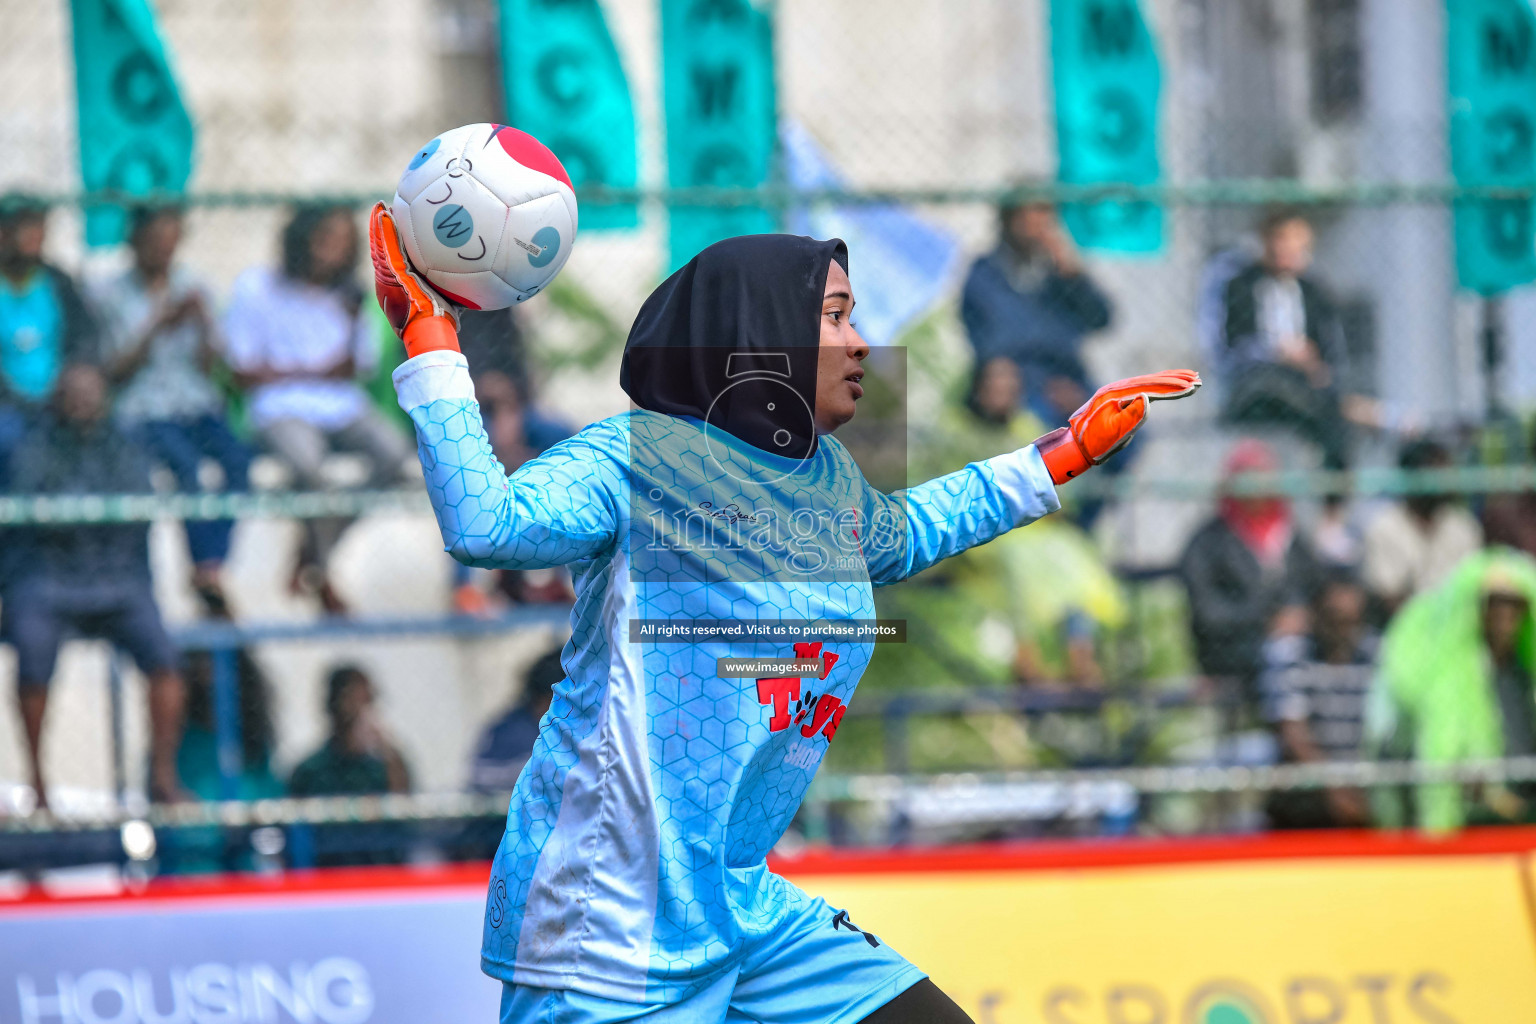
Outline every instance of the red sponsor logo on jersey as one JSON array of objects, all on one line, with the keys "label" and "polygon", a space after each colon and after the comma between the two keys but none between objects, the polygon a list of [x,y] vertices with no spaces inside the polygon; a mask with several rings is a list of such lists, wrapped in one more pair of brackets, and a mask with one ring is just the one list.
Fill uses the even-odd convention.
[{"label": "red sponsor logo on jersey", "polygon": [[[846,710],[846,704],[831,694],[817,694],[807,689],[803,693],[801,677],[758,678],[757,689],[760,704],[771,706],[772,712],[768,723],[771,732],[779,732],[798,724],[802,736],[809,738],[820,732],[829,741],[833,738]],[[801,659],[820,659],[822,663],[821,680],[825,680],[839,656],[832,652],[822,653],[822,643],[794,643],[794,657]]]}]

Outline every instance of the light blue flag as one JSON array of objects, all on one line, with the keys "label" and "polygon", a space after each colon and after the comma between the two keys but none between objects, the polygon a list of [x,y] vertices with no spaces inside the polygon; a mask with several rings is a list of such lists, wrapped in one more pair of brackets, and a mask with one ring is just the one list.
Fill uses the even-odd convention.
[{"label": "light blue flag", "polygon": [[[675,187],[758,187],[770,181],[775,149],[776,112],[772,26],[769,16],[748,0],[661,0],[663,79],[669,184]],[[776,231],[777,220],[771,211],[757,206],[717,207],[673,207],[670,212],[669,243],[671,270],[683,265],[703,248],[724,237]]]},{"label": "light blue flag", "polygon": [[[1458,184],[1475,186],[1530,185],[1536,178],[1536,21],[1529,0],[1448,0],[1448,93],[1452,170]],[[1525,199],[1463,200],[1454,205],[1457,273],[1462,286],[1489,295],[1536,279],[1536,205]]]},{"label": "light blue flag", "polygon": [[[634,189],[637,180],[636,129],[629,84],[597,0],[500,0],[503,78],[510,124],[537,137],[560,159],[578,192],[591,185],[622,189]],[[587,202],[580,211],[581,231],[634,227],[639,222],[635,204],[603,205]]]},{"label": "light blue flag", "polygon": [[[111,190],[136,194],[183,191],[192,168],[193,126],[181,97],[147,0],[71,0],[82,182],[87,191]],[[86,242],[92,246],[116,244],[125,238],[126,211],[116,206],[93,206],[86,209]]]},{"label": "light blue flag", "polygon": [[[1060,182],[1072,184],[1120,183],[1142,185],[1158,183],[1160,176],[1158,148],[1160,69],[1156,46],[1135,0],[1051,0],[1049,17]],[[1153,203],[1114,201],[1064,206],[1063,218],[1077,243],[1083,248],[1130,253],[1153,253],[1162,249],[1162,210]]]},{"label": "light blue flag", "polygon": [[[787,230],[820,238],[840,237],[848,244],[852,274],[858,301],[857,318],[860,336],[873,345],[891,345],[908,325],[920,317],[942,297],[960,258],[960,246],[954,237],[896,205],[826,206],[793,209]],[[787,122],[780,129],[787,180],[796,189],[839,189],[845,183],[815,139],[799,123]]]}]

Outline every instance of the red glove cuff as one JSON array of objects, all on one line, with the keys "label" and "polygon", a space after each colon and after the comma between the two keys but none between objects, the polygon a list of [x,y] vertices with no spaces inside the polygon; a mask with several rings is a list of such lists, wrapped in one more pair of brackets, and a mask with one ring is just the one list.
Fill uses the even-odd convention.
[{"label": "red glove cuff", "polygon": [[1037,439],[1033,442],[1040,454],[1055,484],[1060,485],[1082,474],[1092,465],[1068,427],[1060,427]]},{"label": "red glove cuff", "polygon": [[401,336],[408,358],[432,351],[460,351],[457,333],[451,320],[440,315],[416,318],[406,326]]}]

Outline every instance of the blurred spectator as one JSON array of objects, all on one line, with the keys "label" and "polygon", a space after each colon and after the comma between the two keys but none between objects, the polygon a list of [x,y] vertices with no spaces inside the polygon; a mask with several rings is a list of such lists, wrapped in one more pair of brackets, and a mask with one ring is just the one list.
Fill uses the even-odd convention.
[{"label": "blurred spectator", "polygon": [[[1450,494],[1413,494],[1382,509],[1366,527],[1362,568],[1364,581],[1388,617],[1409,598],[1442,582],[1460,561],[1482,546],[1482,530],[1475,517]],[[1417,440],[1406,445],[1399,455],[1399,467],[1408,471],[1450,468],[1453,459],[1445,446],[1430,440]]]},{"label": "blurred spectator", "polygon": [[1233,279],[1250,268],[1262,255],[1262,247],[1256,235],[1244,235],[1233,243],[1214,252],[1202,267],[1196,291],[1195,332],[1198,353],[1203,365],[1211,368],[1213,372],[1206,375],[1205,386],[1215,394],[1224,391],[1230,371],[1230,356],[1227,343],[1227,287]]},{"label": "blurred spectator", "polygon": [[520,386],[526,388],[529,380],[526,342],[514,308],[493,311],[460,310],[459,344],[474,378],[493,371],[509,377]]},{"label": "blurred spectator", "polygon": [[[494,796],[503,795],[512,790],[524,765],[529,759],[538,738],[541,720],[551,705],[554,688],[565,678],[560,649],[554,649],[536,660],[527,670],[515,701],[498,719],[485,728],[478,740],[470,771],[469,788],[472,792]],[[507,826],[503,816],[469,819],[449,849],[452,858],[460,860],[490,860],[495,854]]]},{"label": "blurred spectator", "polygon": [[995,250],[973,263],[962,292],[961,313],[978,366],[1000,355],[1014,360],[1023,372],[1026,405],[1044,422],[1052,426],[1064,424],[1068,416],[1089,397],[1092,389],[1081,353],[1084,336],[1109,325],[1113,306],[1085,270],[1052,205],[1037,202],[1006,202],[999,209],[1000,241]]},{"label": "blurred spectator", "polygon": [[[147,544],[148,524],[140,522],[27,527],[20,558],[0,605],[0,633],[16,649],[21,710],[27,738],[32,778],[41,800],[45,791],[39,753],[48,688],[66,632],[107,639],[129,652],[148,679],[152,739],[150,793],[157,800],[179,799],[183,794],[177,774],[176,754],[181,735],[184,689],[176,664],[176,653],[163,626],[152,591]],[[13,483],[20,492],[43,494],[97,494],[146,493],[149,489],[148,463],[142,449],[109,424],[106,382],[101,370],[89,364],[71,364],[60,374],[53,416],[44,418],[19,446],[13,461]]]},{"label": "blurred spectator", "polygon": [[[994,542],[940,562],[900,586],[881,590],[880,615],[908,621],[906,645],[876,645],[867,679],[878,688],[902,691],[931,687],[1001,687],[1013,682],[1017,644],[1006,613],[1009,600],[997,544],[1026,531],[1016,531]],[[1000,355],[978,366],[967,391],[941,407],[938,422],[918,425],[909,471],[912,479],[925,479],[936,469],[948,471],[972,461],[1018,448],[1038,434],[1039,421],[1020,405],[1022,378],[1016,362]]]},{"label": "blurred spectator", "polygon": [[52,394],[57,379],[65,364],[93,359],[97,338],[97,328],[70,275],[42,260],[47,228],[47,207],[39,200],[14,194],[0,198],[0,489],[5,487],[10,454]]},{"label": "blurred spectator", "polygon": [[[1126,621],[1125,603],[1118,584],[1091,538],[1069,519],[1054,516],[935,565],[909,582],[881,593],[881,615],[908,620],[908,644],[877,648],[869,678],[892,690],[940,686],[997,687],[1018,683],[1091,689],[1102,685],[1110,674],[1103,661],[1104,639]],[[945,405],[937,422],[918,432],[912,467],[913,478],[924,478],[1024,446],[1044,431],[1041,422],[1019,402],[1023,382],[1016,362],[999,355],[977,366],[963,401]],[[1000,733],[985,738],[1001,758],[1009,755],[996,744],[1009,738]]]},{"label": "blurred spectator", "polygon": [[[332,670],[327,680],[326,707],[331,732],[324,744],[295,767],[288,782],[289,795],[296,797],[360,796],[410,792],[408,765],[378,719],[373,683],[360,667],[345,664]],[[290,856],[296,867],[395,863],[403,859],[412,841],[412,829],[402,824],[383,822],[300,827],[290,831]]]},{"label": "blurred spectator", "polygon": [[[176,758],[180,777],[191,794],[201,800],[214,801],[229,798],[249,801],[282,797],[285,789],[269,768],[275,738],[270,711],[270,689],[263,671],[246,649],[234,650],[234,681],[238,689],[236,709],[240,743],[240,763],[232,791],[226,791],[220,770],[214,688],[215,654],[208,651],[190,651],[181,660],[187,690],[186,725]],[[258,867],[248,830],[209,825],[166,830],[161,833],[158,855],[161,873],[192,874],[225,871],[251,871]]]},{"label": "blurred spectator", "polygon": [[[1483,522],[1486,544],[1511,547],[1536,557],[1536,489],[1517,493],[1497,493],[1488,495],[1484,503]],[[1536,434],[1533,434],[1530,454],[1532,463],[1536,463]]]},{"label": "blurred spectator", "polygon": [[[493,452],[509,475],[526,462],[576,432],[565,423],[541,413],[527,401],[526,379],[517,374],[515,325],[503,339],[509,343],[506,349],[498,348],[485,328],[478,328],[479,344],[470,352],[472,376],[484,423]],[[480,570],[454,563],[454,610],[462,614],[489,615],[496,597],[514,604],[571,602],[575,598],[568,571],[564,567],[544,570]],[[478,582],[486,580],[491,584],[490,595]],[[484,324],[484,313],[472,322]],[[498,323],[513,324],[498,315]]]},{"label": "blurred spectator", "polygon": [[[115,417],[127,428],[142,437],[152,454],[173,472],[182,491],[200,491],[199,470],[204,458],[215,460],[223,472],[225,490],[237,492],[247,490],[250,452],[231,432],[224,414],[224,399],[208,376],[217,356],[218,347],[210,300],[201,282],[173,259],[182,236],[183,212],[177,207],[140,207],[134,211],[128,236],[134,265],[91,289],[95,307],[103,326],[107,375],[119,387]],[[194,570],[192,585],[212,614],[228,614],[220,573],[230,548],[231,520],[189,520],[184,526]]]},{"label": "blurred spectator", "polygon": [[388,737],[377,715],[375,691],[371,679],[358,666],[344,665],[333,669],[328,678],[325,705],[331,732],[323,745],[295,767],[288,784],[289,794],[296,797],[404,793],[410,790],[409,770],[399,750]]},{"label": "blurred spectator", "polygon": [[[1322,584],[1312,605],[1309,633],[1278,637],[1267,644],[1260,687],[1267,718],[1277,731],[1282,758],[1285,763],[1350,762],[1361,759],[1365,699],[1373,680],[1377,638],[1366,628],[1366,594],[1358,580],[1336,571]],[[1274,791],[1266,804],[1271,824],[1277,828],[1360,827],[1369,823],[1366,795],[1355,789]]]},{"label": "blurred spectator", "polygon": [[[1221,364],[1228,388],[1225,417],[1237,423],[1286,425],[1297,429],[1321,449],[1327,468],[1344,468],[1348,459],[1348,429],[1338,389],[1345,370],[1346,351],[1339,321],[1325,290],[1307,273],[1312,260],[1314,234],[1310,223],[1299,212],[1281,211],[1267,217],[1261,228],[1263,251],[1261,257],[1226,283],[1224,340],[1226,348]],[[1348,408],[1359,418],[1369,418],[1367,401],[1351,395]]]},{"label": "blurred spectator", "polygon": [[[190,651],[183,658],[183,672],[187,688],[186,723],[177,758],[180,776],[188,790],[200,800],[225,799],[218,754],[215,684],[215,653],[207,651]],[[234,799],[251,800],[282,796],[284,788],[271,771],[270,760],[275,740],[270,704],[270,687],[264,672],[249,651],[243,648],[230,653],[234,660],[234,683],[237,688],[236,708],[240,740],[241,762]]]},{"label": "blurred spectator", "polygon": [[475,390],[493,452],[509,474],[553,445],[573,435],[575,431],[567,424],[544,414],[529,404],[524,383],[500,370],[488,370],[474,376]]},{"label": "blurred spectator", "polygon": [[[1440,764],[1464,760],[1536,755],[1536,699],[1533,695],[1533,676],[1536,672],[1536,559],[1507,549],[1489,549],[1466,558],[1442,584],[1409,600],[1389,628],[1382,643],[1381,670],[1368,704],[1367,737],[1378,756]],[[1385,824],[1396,826],[1411,820],[1431,831],[1453,830],[1465,823],[1536,820],[1536,794],[1529,785],[1464,787],[1452,784],[1418,786],[1409,805],[1397,793],[1380,792],[1377,813]]]},{"label": "blurred spectator", "polygon": [[565,677],[560,649],[544,654],[528,668],[518,698],[500,717],[483,731],[478,741],[470,775],[470,790],[481,793],[500,794],[511,791],[523,766],[530,757],[539,734],[540,722],[551,705],[554,689]]},{"label": "blurred spectator", "polygon": [[[1200,669],[1209,676],[1234,680],[1243,692],[1256,680],[1266,639],[1305,631],[1307,602],[1315,585],[1317,567],[1308,544],[1295,528],[1289,502],[1281,497],[1239,495],[1229,491],[1219,499],[1217,515],[1194,534],[1181,560],[1180,572],[1188,592],[1193,636]],[[1247,473],[1277,471],[1278,463],[1268,446],[1254,439],[1238,443],[1226,460],[1223,473],[1228,486]]]},{"label": "blurred spectator", "polygon": [[[1008,596],[1009,623],[1015,635],[1014,678],[1023,683],[1061,683],[1089,687],[1101,686],[1107,678],[1099,653],[1104,635],[1123,625],[1126,615],[1121,590],[1092,539],[1068,517],[1043,519],[1037,532],[1013,531],[992,545]],[[949,450],[948,469],[1024,446],[1045,431],[1037,418],[1018,409],[1023,382],[1016,364],[1004,357],[994,357],[976,369],[967,402],[968,421],[960,429],[971,437],[970,451]]]},{"label": "blurred spectator", "polygon": [[976,364],[963,405],[970,416],[968,433],[976,435],[976,441],[989,449],[1000,444],[1005,452],[1016,441],[1029,444],[1023,437],[1042,426],[1033,413],[1023,411],[1022,401],[1024,381],[1022,372],[1014,361],[1005,356],[996,356]]},{"label": "blurred spectator", "polygon": [[[378,351],[363,309],[364,296],[354,279],[359,250],[358,231],[350,211],[340,206],[300,206],[283,231],[281,269],[249,269],[236,281],[225,321],[229,363],[250,393],[249,416],[262,441],[293,467],[299,489],[316,490],[326,486],[322,463],[331,449],[358,450],[368,459],[372,487],[396,483],[412,450],[404,435],[379,412],[357,379]],[[348,521],[307,520],[305,541],[293,577],[293,590],[315,592],[328,612],[343,613],[346,607],[328,579],[327,562]]]},{"label": "blurred spectator", "polygon": [[1323,498],[1319,517],[1311,532],[1312,548],[1320,564],[1325,567],[1358,573],[1364,556],[1364,529],[1361,523],[1359,508],[1342,494],[1329,494]]}]

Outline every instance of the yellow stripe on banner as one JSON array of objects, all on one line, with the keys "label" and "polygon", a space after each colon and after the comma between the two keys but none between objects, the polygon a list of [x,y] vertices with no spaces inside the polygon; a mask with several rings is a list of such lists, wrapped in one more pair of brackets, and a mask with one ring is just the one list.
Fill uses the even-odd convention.
[{"label": "yellow stripe on banner", "polygon": [[1062,871],[937,872],[805,878],[802,883],[919,966],[982,1024],[1508,1024],[1536,1021],[1536,943],[1526,889],[1524,856],[1494,855],[1263,861]]}]

